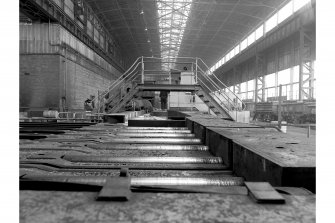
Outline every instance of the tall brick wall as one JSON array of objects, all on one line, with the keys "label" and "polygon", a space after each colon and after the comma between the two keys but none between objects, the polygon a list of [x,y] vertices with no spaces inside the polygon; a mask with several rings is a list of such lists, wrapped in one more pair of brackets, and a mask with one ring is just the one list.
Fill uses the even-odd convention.
[{"label": "tall brick wall", "polygon": [[67,59],[63,56],[58,54],[48,55],[20,55],[20,106],[21,110],[26,110],[25,108],[42,110],[47,109],[59,109],[60,101],[62,97],[66,97],[66,108],[71,111],[76,110],[83,110],[84,106],[84,101],[92,95],[97,96],[98,90],[103,91],[115,80],[116,76],[109,73],[93,64],[89,63],[82,58],[69,54],[67,55]]},{"label": "tall brick wall", "polygon": [[59,55],[20,55],[20,108],[24,109],[25,107],[34,108],[47,108],[57,109],[59,104],[59,77],[60,59]]},{"label": "tall brick wall", "polygon": [[[97,72],[88,66],[84,67],[77,62],[67,59],[67,63],[63,62],[61,64],[61,78],[64,78],[63,74],[67,76],[66,87],[66,95],[67,105],[69,110],[82,110],[84,107],[84,101],[92,95],[98,96],[98,90],[103,91],[111,84],[114,79],[110,74],[107,74],[101,70]],[[65,61],[65,57],[61,57],[61,61]],[[61,85],[62,89],[65,88]],[[66,67],[66,73],[64,72]]]},{"label": "tall brick wall", "polygon": [[[59,25],[39,24],[35,23],[32,25],[20,25],[20,107],[22,111],[31,109],[38,110],[67,108],[69,110],[84,110],[84,101],[92,95],[97,96],[98,90],[102,91],[106,89],[115,79],[121,75],[120,71],[113,67],[73,36],[68,33]],[[65,106],[60,106],[64,103],[63,98],[65,98]]]}]

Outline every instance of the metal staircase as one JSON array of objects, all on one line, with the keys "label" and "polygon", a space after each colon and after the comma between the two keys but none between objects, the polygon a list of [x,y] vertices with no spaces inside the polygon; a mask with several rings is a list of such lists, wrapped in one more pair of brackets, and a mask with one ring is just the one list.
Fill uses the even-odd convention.
[{"label": "metal staircase", "polygon": [[111,107],[110,112],[111,113],[115,113],[117,112],[130,101],[139,90],[137,87],[137,86],[132,89],[125,95],[115,103],[113,107]]},{"label": "metal staircase", "polygon": [[[198,97],[203,101],[214,114],[225,119],[235,120],[231,115],[233,111],[241,111],[244,106],[242,100],[224,84],[221,80],[217,78],[215,74],[209,71],[209,67],[199,58],[187,58],[189,57],[171,58],[139,57],[127,71],[120,77],[107,89],[98,97],[100,108],[106,106],[109,113],[116,113],[131,100],[138,91],[145,90],[163,90],[178,91],[178,89],[195,92]],[[191,68],[192,74],[195,81],[194,88],[190,88],[190,85],[180,85],[172,84],[171,73],[169,74],[168,83],[160,83],[152,85],[145,84],[148,78],[148,76],[157,73],[164,72],[161,68],[164,63],[172,64],[170,63],[181,64],[188,64]],[[158,66],[162,70],[156,70]]]}]

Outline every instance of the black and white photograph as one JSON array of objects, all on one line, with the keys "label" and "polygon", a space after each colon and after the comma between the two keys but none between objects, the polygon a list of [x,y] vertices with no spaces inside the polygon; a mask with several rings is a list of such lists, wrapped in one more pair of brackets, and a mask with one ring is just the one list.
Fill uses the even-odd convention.
[{"label": "black and white photograph", "polygon": [[334,86],[332,60],[335,25],[331,23],[334,5],[326,1],[306,0],[20,0],[3,2],[2,30],[2,98],[2,130],[3,142],[2,183],[4,222],[37,223],[53,223],[174,222],[289,223],[332,222],[321,211],[330,215],[334,196],[334,151],[333,134],[335,102],[331,99]]}]

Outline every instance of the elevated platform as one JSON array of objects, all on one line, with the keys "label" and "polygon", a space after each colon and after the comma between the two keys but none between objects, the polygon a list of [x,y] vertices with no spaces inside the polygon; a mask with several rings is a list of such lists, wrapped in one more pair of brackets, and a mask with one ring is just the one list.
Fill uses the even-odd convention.
[{"label": "elevated platform", "polygon": [[222,157],[226,165],[230,167],[237,175],[242,176],[249,181],[268,181],[274,186],[304,187],[315,193],[315,184],[316,178],[315,174],[316,166],[315,138],[309,138],[302,136],[292,136],[280,132],[273,128],[265,128],[254,125],[228,121],[209,115],[196,112],[180,112],[180,115],[186,117],[186,124],[189,130],[194,133],[196,137],[201,139],[209,148],[213,155]]},{"label": "elevated platform", "polygon": [[170,84],[172,85],[166,84],[138,84],[138,87],[136,87],[140,90],[147,91],[160,91],[164,90],[165,91],[188,92],[192,92],[196,91],[200,89],[200,86],[198,85],[178,85]]}]

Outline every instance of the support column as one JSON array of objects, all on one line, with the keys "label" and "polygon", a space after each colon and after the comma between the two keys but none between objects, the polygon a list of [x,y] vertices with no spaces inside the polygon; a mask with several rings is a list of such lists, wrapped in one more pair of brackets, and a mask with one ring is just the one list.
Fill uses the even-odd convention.
[{"label": "support column", "polygon": [[289,91],[288,100],[293,100],[293,89],[294,73],[294,41],[292,40],[291,44],[291,48],[290,52],[291,56],[290,69],[290,80]]},{"label": "support column", "polygon": [[141,70],[142,68],[141,73],[141,83],[144,84],[144,60],[142,55],[141,64]]},{"label": "support column", "polygon": [[299,52],[300,56],[299,73],[299,101],[301,101],[305,99],[312,99],[313,97],[314,85],[314,63],[312,58],[312,54],[313,38],[310,32],[304,28],[303,27],[300,31],[300,45]]},{"label": "support column", "polygon": [[293,87],[294,71],[294,67],[291,67],[290,70],[290,85],[288,86],[290,86],[289,90],[290,88],[289,93],[290,91],[288,99],[291,100],[293,100],[293,94],[294,96]]},{"label": "support column", "polygon": [[195,84],[199,83],[198,82],[197,78],[198,76],[197,77],[198,67],[198,59],[196,56],[195,69]]},{"label": "support column", "polygon": [[275,55],[275,97],[279,98],[278,97],[279,95],[278,91],[279,89],[278,80],[278,75],[279,65],[279,61],[278,48],[276,48]]},{"label": "support column", "polygon": [[254,93],[254,97],[255,103],[262,102],[266,101],[265,100],[265,89],[264,91],[265,86],[264,69],[264,60],[262,56],[263,55],[257,54],[256,57],[256,72],[257,72],[256,76]]}]

